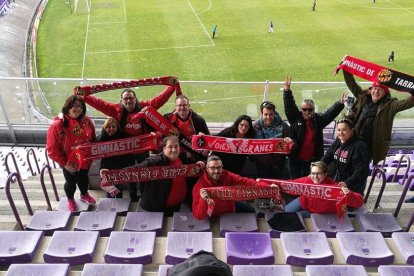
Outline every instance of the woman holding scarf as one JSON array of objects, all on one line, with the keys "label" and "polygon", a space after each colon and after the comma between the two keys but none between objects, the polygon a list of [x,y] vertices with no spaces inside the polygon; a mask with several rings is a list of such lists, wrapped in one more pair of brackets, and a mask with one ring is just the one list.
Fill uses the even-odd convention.
[{"label": "woman holding scarf", "polygon": [[59,164],[62,169],[65,180],[64,188],[68,201],[67,206],[69,211],[76,211],[77,208],[74,196],[77,186],[81,192],[80,199],[89,204],[95,204],[96,200],[88,193],[88,171],[92,162],[84,162],[79,169],[76,164],[69,161],[69,157],[74,148],[79,145],[96,141],[95,127],[91,120],[86,114],[86,104],[80,96],[73,95],[67,98],[60,114],[54,120],[47,133],[46,149],[50,158]]}]

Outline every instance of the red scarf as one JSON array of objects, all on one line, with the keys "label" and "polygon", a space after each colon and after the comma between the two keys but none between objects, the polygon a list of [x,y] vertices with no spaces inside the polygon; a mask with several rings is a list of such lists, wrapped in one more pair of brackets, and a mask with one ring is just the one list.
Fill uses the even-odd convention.
[{"label": "red scarf", "polygon": [[254,139],[232,138],[221,137],[206,135],[194,135],[192,138],[192,147],[197,150],[210,150],[218,152],[230,153],[237,154],[260,154],[279,153],[286,154],[290,153],[293,143],[284,142],[283,138],[265,139]]},{"label": "red scarf", "polygon": [[271,184],[275,184],[279,187],[282,192],[293,195],[299,195],[326,200],[332,200],[337,202],[336,206],[336,210],[339,217],[341,220],[346,210],[346,196],[342,191],[341,187],[337,186],[318,184],[312,184],[300,183],[291,181],[287,181],[274,179],[258,179],[258,181],[265,182]]},{"label": "red scarf", "polygon": [[[263,187],[241,186],[221,186],[217,187],[203,188],[207,191],[209,198],[216,198],[222,200],[230,200],[234,201],[249,200],[260,198],[273,198],[279,205],[282,201],[280,193],[279,187],[272,188],[270,187]],[[213,204],[208,206],[207,215],[212,216],[215,205],[213,200]]]},{"label": "red scarf", "polygon": [[414,95],[414,77],[382,66],[362,60],[356,58],[351,56],[345,56],[342,62],[337,66],[337,71],[342,69],[352,74],[367,80],[385,85],[391,88],[399,91],[408,92]]},{"label": "red scarf", "polygon": [[75,95],[83,95],[81,96],[89,95],[105,91],[119,89],[144,86],[165,85],[173,86],[171,85],[177,85],[176,92],[177,94],[181,94],[181,90],[180,86],[176,77],[170,76],[165,76],[163,77],[158,77],[141,79],[137,80],[123,81],[96,85],[90,86],[81,86],[83,87],[78,86],[74,88]]},{"label": "red scarf", "polygon": [[101,170],[100,174],[101,176],[101,187],[132,182],[143,182],[163,179],[167,179],[174,178],[180,176],[189,177],[193,177],[200,176],[203,172],[200,167],[196,164],[188,164],[190,165],[170,166],[157,166],[140,168],[134,167],[128,167],[123,169],[113,170]]},{"label": "red scarf", "polygon": [[120,139],[106,142],[98,143],[86,144],[78,146],[72,152],[69,157],[69,161],[73,162],[81,166],[85,161],[91,160],[110,157],[123,155],[130,154],[136,154],[145,152],[159,148],[159,142],[158,137],[154,134],[145,134],[147,135],[136,136],[129,138]]}]

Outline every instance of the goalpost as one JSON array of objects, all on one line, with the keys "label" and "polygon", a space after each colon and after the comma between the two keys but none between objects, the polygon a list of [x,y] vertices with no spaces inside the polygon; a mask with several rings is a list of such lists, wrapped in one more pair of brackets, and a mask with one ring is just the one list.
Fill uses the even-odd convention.
[{"label": "goalpost", "polygon": [[[87,10],[88,14],[90,13],[91,1],[92,0],[85,0]],[[76,13],[78,5],[79,0],[74,0],[74,13]]]}]

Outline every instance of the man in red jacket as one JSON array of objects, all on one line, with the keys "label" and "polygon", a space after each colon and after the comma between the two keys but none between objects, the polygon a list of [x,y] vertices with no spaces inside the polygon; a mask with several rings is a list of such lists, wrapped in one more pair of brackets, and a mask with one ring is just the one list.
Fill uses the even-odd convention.
[{"label": "man in red jacket", "polygon": [[227,170],[223,170],[223,165],[221,160],[218,156],[212,155],[207,160],[206,169],[195,185],[192,192],[193,196],[192,211],[193,209],[193,216],[197,219],[201,220],[207,217],[208,206],[214,204],[214,207],[212,217],[227,213],[237,212],[242,213],[247,213],[254,212],[254,208],[246,203],[242,202],[229,200],[211,199],[204,188],[224,186],[267,186],[251,178],[242,177]]}]

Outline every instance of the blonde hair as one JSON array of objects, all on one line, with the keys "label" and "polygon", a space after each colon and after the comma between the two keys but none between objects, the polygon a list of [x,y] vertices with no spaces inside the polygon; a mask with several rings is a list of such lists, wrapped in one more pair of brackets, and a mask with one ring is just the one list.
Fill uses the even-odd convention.
[{"label": "blonde hair", "polygon": [[105,130],[107,126],[113,123],[117,126],[117,131],[121,130],[120,125],[118,121],[111,117],[110,117],[106,119],[101,130],[106,132],[106,130]]},{"label": "blonde hair", "polygon": [[312,162],[310,166],[311,168],[313,167],[317,167],[319,169],[325,174],[327,173],[328,169],[327,165],[323,162],[322,161],[318,161],[316,162]]}]

